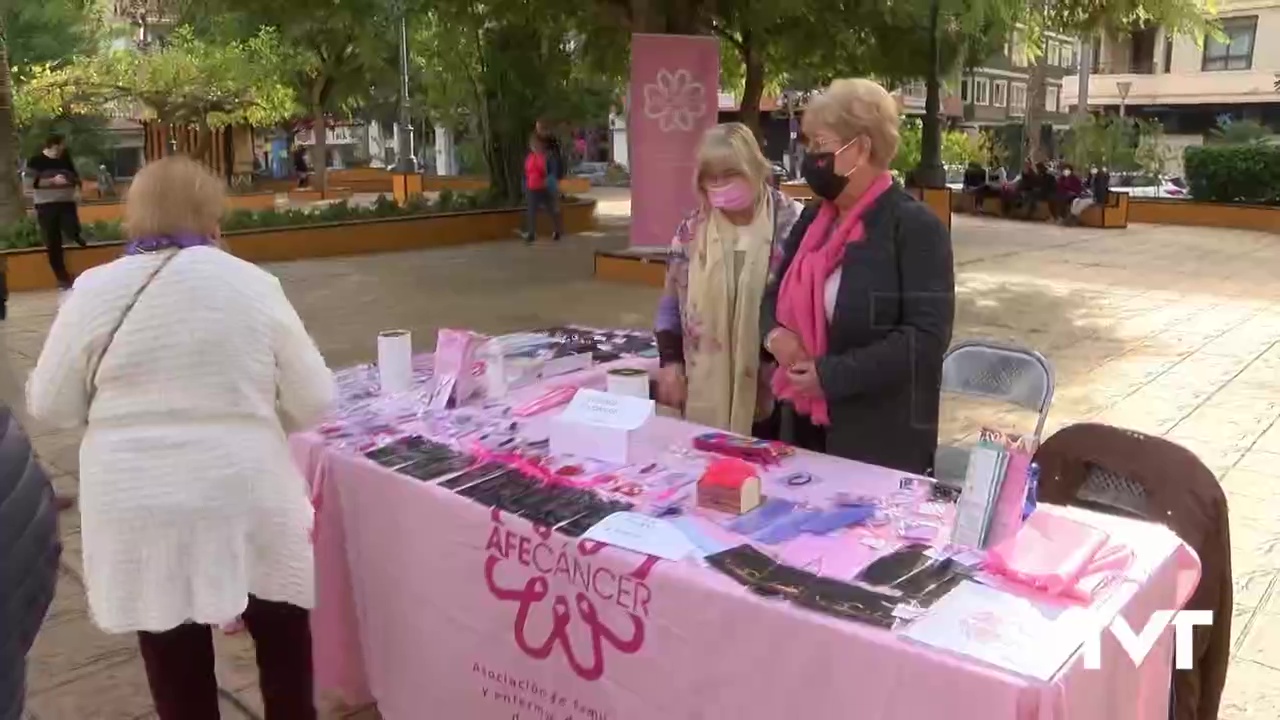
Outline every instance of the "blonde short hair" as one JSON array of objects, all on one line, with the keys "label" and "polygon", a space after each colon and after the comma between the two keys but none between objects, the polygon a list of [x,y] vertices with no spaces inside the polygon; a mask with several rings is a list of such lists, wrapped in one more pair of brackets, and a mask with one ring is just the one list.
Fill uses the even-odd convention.
[{"label": "blonde short hair", "polygon": [[752,131],[741,123],[734,122],[716,125],[705,132],[698,147],[697,156],[696,187],[700,192],[705,175],[734,173],[741,175],[754,185],[763,185],[771,175],[772,167],[763,154]]},{"label": "blonde short hair", "polygon": [[184,155],[176,155],[146,164],[133,180],[127,193],[124,217],[126,233],[130,238],[171,237],[182,235],[195,235],[211,237],[217,233],[224,210],[225,191],[223,182],[202,165]]},{"label": "blonde short hair", "polygon": [[840,79],[835,81],[822,93],[808,104],[804,113],[803,124],[806,135],[812,136],[816,130],[826,130],[835,134],[844,142],[851,142],[862,135],[870,140],[871,161],[886,168],[896,155],[900,141],[899,130],[900,117],[897,102],[880,84],[866,79]]}]

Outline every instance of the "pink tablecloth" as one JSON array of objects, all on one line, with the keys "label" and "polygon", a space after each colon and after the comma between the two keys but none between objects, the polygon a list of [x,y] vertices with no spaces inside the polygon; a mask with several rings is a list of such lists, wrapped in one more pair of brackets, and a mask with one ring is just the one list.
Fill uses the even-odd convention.
[{"label": "pink tablecloth", "polygon": [[[941,717],[979,720],[1166,720],[1173,631],[1167,631],[1139,669],[1135,668],[1109,633],[1103,639],[1102,671],[1085,670],[1079,653],[1047,684],[908,642],[891,632],[830,618],[775,600],[758,598],[728,579],[693,563],[672,563],[550,534],[359,458],[326,450],[315,437],[294,438],[296,456],[320,494],[316,547],[319,605],[312,616],[319,690],[340,692],[352,703],[375,699],[387,720],[523,720],[834,719],[921,720]],[[1118,612],[1140,629],[1154,610],[1180,608],[1199,577],[1196,556],[1164,527],[1117,518],[1089,516],[1134,550],[1133,581],[1118,588],[1097,608],[1101,626]],[[835,469],[872,487],[895,481],[899,473],[819,456],[805,456],[799,462],[819,465],[829,478]],[[668,431],[684,435],[683,423],[658,418]]]}]

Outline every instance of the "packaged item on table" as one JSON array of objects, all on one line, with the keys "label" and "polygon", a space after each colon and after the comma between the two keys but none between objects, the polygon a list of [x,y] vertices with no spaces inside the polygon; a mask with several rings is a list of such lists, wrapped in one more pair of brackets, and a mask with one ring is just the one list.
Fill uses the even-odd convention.
[{"label": "packaged item on table", "polygon": [[484,463],[467,471],[441,481],[438,486],[447,490],[456,491],[478,482],[482,482],[493,478],[507,471],[507,467],[494,463]]},{"label": "packaged item on table", "polygon": [[615,368],[606,373],[606,391],[612,394],[630,396],[650,400],[650,378],[647,371],[637,368]]},{"label": "packaged item on table", "polygon": [[750,537],[761,531],[770,525],[795,511],[797,503],[780,498],[767,498],[759,507],[734,519],[725,526],[729,531]]},{"label": "packaged item on table", "polygon": [[579,537],[596,524],[615,513],[631,511],[634,506],[629,503],[618,501],[607,501],[602,503],[597,503],[575,518],[556,526],[556,531],[569,537]]},{"label": "packaged item on table", "polygon": [[751,587],[753,592],[766,597],[779,597],[795,601],[819,579],[818,575],[782,564],[776,564],[766,572],[763,579]]},{"label": "packaged item on table", "polygon": [[561,406],[566,405],[572,401],[579,388],[571,386],[551,388],[536,398],[513,409],[513,416],[520,418],[538,415]]},{"label": "packaged item on table", "polygon": [[426,406],[431,410],[441,410],[466,404],[482,388],[481,377],[484,368],[477,363],[477,353],[484,340],[482,336],[463,330],[443,329],[438,332],[437,344],[434,356],[434,372]]},{"label": "packaged item on table", "polygon": [[930,541],[936,538],[942,528],[939,523],[920,520],[915,520],[907,519],[900,521],[898,528],[898,533],[900,537],[910,540],[915,540]]},{"label": "packaged item on table", "polygon": [[802,532],[815,535],[825,535],[848,527],[865,523],[872,519],[877,511],[876,506],[853,506],[839,507],[824,511],[807,519],[800,527]]},{"label": "packaged item on table", "polygon": [[753,539],[768,545],[777,545],[793,539],[803,534],[805,525],[823,514],[823,511],[815,507],[807,507],[801,506],[790,514],[773,523],[754,535]]},{"label": "packaged item on table", "polygon": [[474,464],[474,460],[468,456],[441,446],[425,453],[423,457],[397,469],[399,473],[421,480],[431,482],[466,470]]},{"label": "packaged item on table", "polygon": [[865,588],[855,586],[829,578],[819,578],[808,586],[796,600],[798,605],[838,618],[863,622],[885,628],[892,628],[896,621],[894,617],[896,602],[893,597]]},{"label": "packaged item on table", "polygon": [[395,470],[431,456],[433,452],[439,454],[440,450],[448,451],[448,448],[432,442],[420,436],[415,435],[402,438],[365,453],[366,457],[387,468]]},{"label": "packaged item on table", "polygon": [[459,490],[458,494],[488,507],[501,506],[502,501],[510,501],[534,490],[540,483],[516,471],[510,471],[491,480],[475,484]]},{"label": "packaged item on table", "polygon": [[758,464],[769,465],[775,464],[794,453],[794,448],[786,444],[720,432],[711,432],[694,437],[693,444],[695,449],[744,460]]},{"label": "packaged item on table", "polygon": [[698,481],[697,499],[699,506],[713,510],[739,515],[755,509],[762,501],[761,482],[758,472],[753,466],[743,461],[730,458],[723,458],[712,461]]},{"label": "packaged item on table", "polygon": [[929,607],[970,575],[963,566],[955,562],[952,558],[938,555],[926,545],[914,544],[897,550],[872,562],[857,575],[856,579],[860,582],[901,596],[901,601],[918,611]]},{"label": "packaged item on table", "polygon": [[876,559],[859,572],[855,579],[868,585],[890,587],[920,570],[935,560],[929,553],[930,545],[917,543],[902,547],[892,553]]},{"label": "packaged item on table", "polygon": [[706,557],[707,563],[745,586],[753,587],[762,582],[768,571],[780,563],[751,546],[744,544]]}]

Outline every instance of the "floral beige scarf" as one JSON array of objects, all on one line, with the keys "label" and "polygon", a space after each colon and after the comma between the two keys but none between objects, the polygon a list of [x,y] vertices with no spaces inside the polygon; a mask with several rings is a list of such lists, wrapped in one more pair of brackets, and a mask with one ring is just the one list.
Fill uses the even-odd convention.
[{"label": "floral beige scarf", "polygon": [[[750,225],[736,226],[718,210],[712,210],[698,225],[698,236],[690,262],[686,317],[697,320],[697,342],[686,345],[685,359],[688,388],[685,417],[692,422],[748,435],[758,414],[757,402],[762,396],[759,367],[760,359],[759,310],[768,275],[774,234],[773,203],[770,193],[763,193]],[[737,271],[735,253],[738,249],[746,252],[741,271]]]}]

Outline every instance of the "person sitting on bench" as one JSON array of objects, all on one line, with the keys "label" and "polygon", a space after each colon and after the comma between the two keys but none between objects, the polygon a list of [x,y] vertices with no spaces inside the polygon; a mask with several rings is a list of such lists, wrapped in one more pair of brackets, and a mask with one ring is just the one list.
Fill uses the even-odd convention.
[{"label": "person sitting on bench", "polygon": [[1106,204],[1109,192],[1109,174],[1106,168],[1099,168],[1095,165],[1090,167],[1090,173],[1086,188],[1087,192],[1071,202],[1070,217],[1065,220],[1070,224],[1079,224],[1083,212],[1089,207],[1095,204]]},{"label": "person sitting on bench", "polygon": [[1029,158],[1024,164],[1022,171],[1011,188],[1006,188],[1002,198],[1002,215],[1006,217],[1014,217],[1015,213],[1024,218],[1030,217],[1033,212],[1036,198],[1042,191],[1042,183],[1032,162]]},{"label": "person sitting on bench", "polygon": [[1084,186],[1079,176],[1075,174],[1073,166],[1065,162],[1061,167],[1054,198],[1050,205],[1051,216],[1057,221],[1064,221],[1069,212],[1070,208],[1075,200],[1085,194]]},{"label": "person sitting on bench", "polygon": [[963,177],[962,194],[972,198],[973,206],[975,212],[981,213],[985,198],[992,193],[988,183],[988,173],[978,162],[971,162],[968,166]]}]

